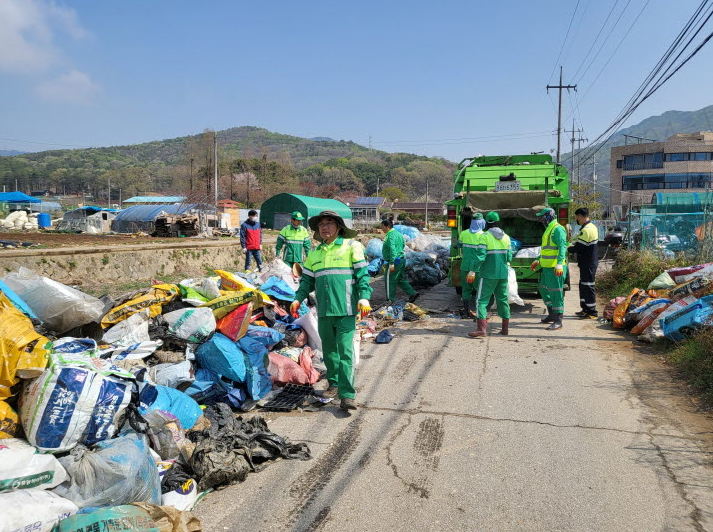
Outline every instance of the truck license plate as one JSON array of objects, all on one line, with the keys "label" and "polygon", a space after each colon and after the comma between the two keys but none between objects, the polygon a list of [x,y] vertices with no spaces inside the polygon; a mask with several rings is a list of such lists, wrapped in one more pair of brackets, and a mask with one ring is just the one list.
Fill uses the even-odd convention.
[{"label": "truck license plate", "polygon": [[513,181],[499,181],[495,183],[495,191],[518,191],[522,190],[521,187],[521,180],[515,180]]}]

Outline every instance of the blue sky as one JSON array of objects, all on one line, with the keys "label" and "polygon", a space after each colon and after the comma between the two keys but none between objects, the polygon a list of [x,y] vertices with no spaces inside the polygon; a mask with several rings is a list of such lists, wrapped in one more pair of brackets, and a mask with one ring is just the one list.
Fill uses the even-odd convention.
[{"label": "blue sky", "polygon": [[[577,9],[561,60],[566,82],[578,81],[578,99],[564,97],[566,128],[571,128],[572,112],[590,140],[609,125],[699,4],[699,0],[569,0],[491,2],[443,1],[292,2],[86,0],[82,1],[0,0],[0,148],[32,151],[65,145],[100,146],[135,143],[248,124],[299,136],[325,136],[367,144],[370,134],[375,148],[442,156],[454,160],[478,154],[548,151],[556,147],[556,92],[548,96],[544,85],[556,82],[555,64],[576,4]],[[668,110],[695,110],[710,104],[712,45],[697,55],[678,75],[642,106],[626,125]],[[585,57],[611,8],[613,14],[590,55],[590,60],[616,20],[620,20],[585,76]],[[595,77],[621,40],[622,44],[593,86]],[[56,145],[33,144],[2,139],[43,142]]]}]

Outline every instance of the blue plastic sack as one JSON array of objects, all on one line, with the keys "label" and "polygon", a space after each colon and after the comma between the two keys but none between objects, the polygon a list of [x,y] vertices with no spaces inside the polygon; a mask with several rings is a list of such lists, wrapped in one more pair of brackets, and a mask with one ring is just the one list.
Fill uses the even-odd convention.
[{"label": "blue plastic sack", "polygon": [[713,295],[708,295],[701,298],[695,302],[664,318],[659,320],[662,327],[662,331],[665,337],[674,341],[682,341],[693,331],[709,324],[713,315]]},{"label": "blue plastic sack", "polygon": [[246,381],[246,369],[244,353],[232,340],[220,333],[216,333],[207,341],[200,345],[196,351],[196,359],[201,367],[212,371],[231,380],[242,383]]},{"label": "blue plastic sack", "polygon": [[269,374],[267,368],[269,364],[268,349],[261,342],[247,336],[245,336],[238,342],[238,346],[244,350],[247,369],[246,384],[248,393],[252,399],[258,400],[265,396],[272,388],[272,382]]},{"label": "blue plastic sack", "polygon": [[511,249],[513,253],[514,254],[515,254],[520,250],[522,246],[522,242],[518,240],[511,237],[510,239],[511,243]]},{"label": "blue plastic sack", "polygon": [[[268,327],[250,325],[245,336],[253,339],[261,343],[269,349],[284,339],[284,334],[283,334],[276,330]],[[240,345],[240,340],[237,344]]]},{"label": "blue plastic sack", "polygon": [[0,279],[0,289],[15,307],[23,313],[26,317],[33,319],[38,319],[34,312],[30,308],[21,298],[4,283]]},{"label": "blue plastic sack", "polygon": [[383,258],[383,241],[377,238],[372,238],[368,243],[365,249],[366,256],[368,260],[379,259]]},{"label": "blue plastic sack", "polygon": [[176,389],[158,385],[145,384],[142,389],[139,396],[140,405],[139,412],[143,414],[152,410],[160,410],[168,412],[174,415],[180,422],[182,427],[187,430],[192,429],[198,419],[202,414],[202,410],[196,401],[187,394]]},{"label": "blue plastic sack", "polygon": [[370,262],[367,268],[370,276],[374,277],[378,276],[385,261],[381,258],[376,258]]},{"label": "blue plastic sack", "polygon": [[403,225],[394,225],[394,229],[402,234],[406,242],[415,239],[420,235],[420,231],[414,227],[407,226]]},{"label": "blue plastic sack", "polygon": [[375,343],[380,344],[387,344],[391,342],[393,338],[393,334],[387,329],[382,329],[384,330],[380,331],[375,340]]},{"label": "blue plastic sack", "polygon": [[269,296],[275,299],[289,301],[293,301],[295,298],[295,291],[282,279],[272,275],[260,288],[260,290]]},{"label": "blue plastic sack", "polygon": [[215,399],[225,396],[230,390],[232,385],[222,380],[218,374],[208,369],[202,368],[195,371],[195,380],[184,392],[191,397],[197,402],[201,404],[209,404]]}]

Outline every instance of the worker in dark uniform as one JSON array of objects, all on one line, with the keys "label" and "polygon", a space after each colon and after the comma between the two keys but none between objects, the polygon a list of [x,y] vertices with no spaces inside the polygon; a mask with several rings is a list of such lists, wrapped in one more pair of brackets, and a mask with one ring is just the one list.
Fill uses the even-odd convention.
[{"label": "worker in dark uniform", "polygon": [[577,262],[580,272],[579,290],[581,310],[575,314],[581,319],[595,319],[599,316],[596,307],[595,279],[598,263],[598,246],[599,235],[597,227],[592,223],[589,217],[589,211],[585,206],[574,211],[577,223],[581,226],[579,234],[576,240],[569,248],[570,253],[577,253]]}]

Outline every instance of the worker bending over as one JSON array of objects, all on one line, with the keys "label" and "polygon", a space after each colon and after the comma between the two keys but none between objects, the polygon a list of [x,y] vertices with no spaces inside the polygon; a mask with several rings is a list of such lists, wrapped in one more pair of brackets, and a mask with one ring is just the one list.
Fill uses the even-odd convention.
[{"label": "worker bending over", "polygon": [[384,240],[382,254],[383,259],[386,263],[385,285],[388,302],[393,302],[395,298],[397,286],[401,288],[409,297],[409,302],[413,302],[420,296],[405,278],[404,274],[405,266],[404,252],[405,242],[402,234],[394,229],[392,220],[386,219],[381,221],[382,230],[386,235]]},{"label": "worker bending over", "polygon": [[540,293],[548,312],[547,316],[541,319],[541,323],[550,323],[546,330],[556,330],[562,328],[562,318],[564,311],[564,281],[566,277],[567,259],[567,231],[556,219],[555,211],[551,208],[544,208],[537,215],[546,228],[542,238],[540,258],[531,264],[531,268],[534,272],[539,267],[541,268],[540,285]]},{"label": "worker bending over", "polygon": [[512,257],[512,252],[510,238],[498,225],[500,220],[498,213],[489,211],[486,216],[486,230],[480,238],[480,243],[477,247],[474,268],[468,275],[474,274],[478,278],[477,289],[477,330],[468,334],[469,337],[485,337],[487,333],[487,309],[490,298],[494,295],[497,306],[498,315],[502,318],[502,326],[500,334],[505,335],[509,334],[510,307],[508,301],[508,267]]},{"label": "worker bending over", "polygon": [[315,231],[314,239],[322,243],[309,253],[304,264],[300,285],[289,311],[293,317],[298,317],[301,303],[311,292],[315,290],[318,315],[318,332],[321,339],[329,386],[323,395],[328,398],[338,394],[341,399],[340,408],[344,410],[356,410],[354,384],[353,345],[357,311],[364,317],[371,311],[369,300],[372,290],[363,248],[360,242],[353,240],[357,232],[346,227],[343,219],[335,211],[324,211],[309,219],[309,227]]},{"label": "worker bending over", "polygon": [[294,211],[291,216],[291,223],[280,231],[275,249],[276,256],[279,257],[284,246],[284,257],[282,257],[285,263],[292,267],[295,263],[302,264],[310,250],[311,241],[309,233],[302,223],[305,218],[299,211]]}]

